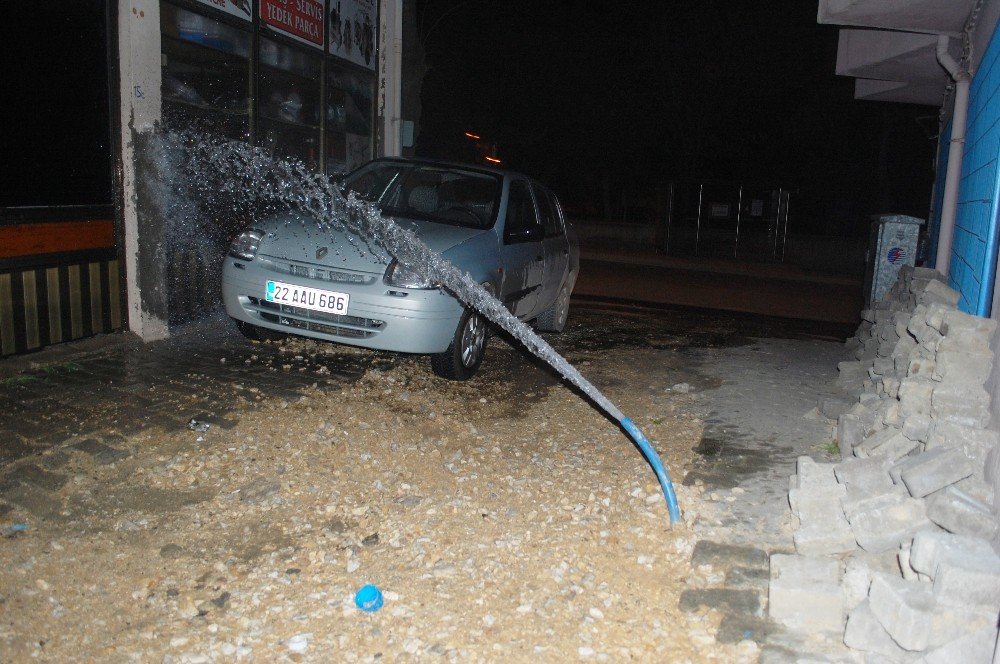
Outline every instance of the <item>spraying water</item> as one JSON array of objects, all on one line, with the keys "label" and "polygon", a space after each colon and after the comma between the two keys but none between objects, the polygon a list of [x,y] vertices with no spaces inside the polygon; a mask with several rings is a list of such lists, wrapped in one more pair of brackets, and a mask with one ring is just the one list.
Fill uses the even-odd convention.
[{"label": "spraying water", "polygon": [[303,164],[273,159],[263,150],[242,142],[227,140],[192,132],[170,132],[162,136],[163,153],[184,155],[182,163],[173,165],[186,175],[185,181],[199,193],[210,198],[222,193],[236,206],[248,209],[261,205],[285,205],[311,217],[322,230],[345,232],[360,239],[375,256],[382,256],[383,250],[431,282],[437,283],[520,341],[531,352],[546,362],[568,381],[577,387],[602,410],[619,423],[640,448],[654,469],[663,489],[672,523],[681,518],[672,485],[655,451],[633,422],[628,418],[574,367],[476,281],[426,246],[413,231],[403,228],[373,205],[352,195],[345,197],[330,177],[307,170]]}]

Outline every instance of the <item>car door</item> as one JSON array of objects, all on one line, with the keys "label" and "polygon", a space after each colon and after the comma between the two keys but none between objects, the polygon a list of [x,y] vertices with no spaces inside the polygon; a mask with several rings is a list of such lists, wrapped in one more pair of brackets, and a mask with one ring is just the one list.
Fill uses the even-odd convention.
[{"label": "car door", "polygon": [[522,319],[527,319],[536,313],[544,268],[544,257],[542,245],[544,234],[528,182],[523,179],[512,179],[509,184],[502,238],[501,254],[504,266],[504,277],[501,287],[501,299],[512,313]]},{"label": "car door", "polygon": [[564,281],[569,267],[569,244],[566,236],[560,208],[557,199],[551,191],[536,183],[534,186],[535,196],[544,233],[542,244],[543,254],[543,276],[537,304],[539,310],[547,309],[555,300]]}]

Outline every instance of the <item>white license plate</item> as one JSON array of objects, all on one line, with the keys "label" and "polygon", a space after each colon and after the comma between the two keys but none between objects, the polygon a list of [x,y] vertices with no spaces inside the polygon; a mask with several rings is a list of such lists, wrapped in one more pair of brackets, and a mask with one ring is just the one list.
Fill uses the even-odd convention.
[{"label": "white license plate", "polygon": [[349,294],[273,281],[268,280],[266,284],[266,290],[265,297],[266,301],[284,305],[299,307],[334,314],[347,314],[349,302]]}]

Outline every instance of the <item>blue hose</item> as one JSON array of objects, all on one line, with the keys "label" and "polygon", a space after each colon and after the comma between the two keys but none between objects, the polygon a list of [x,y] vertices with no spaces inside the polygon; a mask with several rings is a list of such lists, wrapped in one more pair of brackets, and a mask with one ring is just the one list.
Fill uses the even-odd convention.
[{"label": "blue hose", "polygon": [[679,523],[681,516],[672,482],[658,455],[646,438],[630,418],[624,417],[620,420],[620,425],[639,447],[656,474],[664,494],[669,513],[671,524]]}]

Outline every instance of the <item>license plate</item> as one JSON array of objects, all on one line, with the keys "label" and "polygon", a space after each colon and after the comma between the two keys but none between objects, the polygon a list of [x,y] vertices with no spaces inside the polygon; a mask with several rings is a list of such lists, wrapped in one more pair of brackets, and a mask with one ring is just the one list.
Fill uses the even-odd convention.
[{"label": "license plate", "polygon": [[349,302],[349,294],[273,281],[268,280],[266,284],[266,290],[265,297],[266,301],[284,305],[299,307],[334,314],[347,314]]}]

